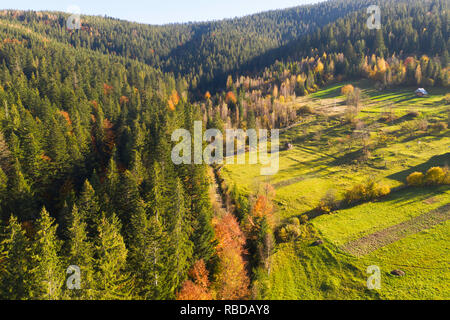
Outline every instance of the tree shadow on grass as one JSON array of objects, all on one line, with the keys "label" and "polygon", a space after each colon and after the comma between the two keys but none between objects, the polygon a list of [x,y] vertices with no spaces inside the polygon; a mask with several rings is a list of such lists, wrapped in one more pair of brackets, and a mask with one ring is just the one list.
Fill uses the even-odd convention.
[{"label": "tree shadow on grass", "polygon": [[404,95],[406,97],[404,98],[396,101],[396,104],[400,104],[404,102],[411,102],[413,100],[417,100],[417,97],[415,96],[408,96],[408,94]]},{"label": "tree shadow on grass", "polygon": [[[406,206],[415,203],[424,201],[428,199],[445,193],[446,192],[446,188],[442,186],[433,186],[429,187],[411,187],[403,188],[396,192],[390,193],[392,194],[378,201],[381,202],[389,202],[393,204],[398,204],[402,206]],[[413,199],[409,201],[409,199]]]},{"label": "tree shadow on grass", "polygon": [[[370,201],[366,201],[352,204],[347,204],[343,202],[340,205],[339,211],[365,205],[370,202],[377,202],[381,203],[388,202],[392,205],[401,206],[405,206],[424,201],[431,198],[444,194],[448,189],[444,186],[433,186],[431,187],[402,187],[392,191],[388,196],[378,199]],[[313,209],[297,215],[298,219],[302,216],[307,216],[309,221],[313,219],[326,214],[315,209]],[[408,199],[414,199],[409,201]]]}]

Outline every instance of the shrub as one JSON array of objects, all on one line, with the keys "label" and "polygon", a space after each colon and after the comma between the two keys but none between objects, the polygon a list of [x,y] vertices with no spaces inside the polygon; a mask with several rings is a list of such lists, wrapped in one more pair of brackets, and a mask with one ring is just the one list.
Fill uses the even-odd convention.
[{"label": "shrub", "polygon": [[386,146],[387,144],[391,139],[384,131],[380,131],[377,136],[377,146]]},{"label": "shrub", "polygon": [[336,193],[335,190],[329,190],[325,196],[319,201],[319,204],[317,208],[318,212],[322,214],[328,214],[335,210],[339,207],[339,204],[336,197]]},{"label": "shrub", "polygon": [[427,119],[420,119],[415,121],[415,125],[417,126],[417,130],[420,131],[427,131],[429,126],[429,121],[428,123]]},{"label": "shrub", "polygon": [[447,167],[443,168],[439,167],[432,167],[427,171],[425,175],[420,172],[415,172],[411,174],[407,177],[407,184],[410,186],[437,185],[446,185],[450,184],[450,172]]},{"label": "shrub", "polygon": [[311,106],[305,105],[306,106],[302,106],[298,109],[297,113],[300,115],[309,114],[313,114],[314,112]]},{"label": "shrub", "polygon": [[317,208],[317,211],[321,214],[328,214],[332,212],[332,208],[326,204],[323,200],[320,200],[319,204]]},{"label": "shrub", "polygon": [[410,186],[422,186],[424,183],[424,174],[420,172],[413,172],[415,173],[411,173],[407,178],[407,184]]},{"label": "shrub", "polygon": [[444,169],[445,175],[443,182],[444,185],[450,185],[450,172],[448,168],[446,168]]},{"label": "shrub", "polygon": [[381,185],[380,187],[379,185],[378,193],[378,197],[383,197],[389,195],[391,192],[391,188],[389,186],[385,185]]},{"label": "shrub", "polygon": [[300,223],[303,224],[307,224],[309,219],[308,220],[308,216],[307,215],[303,215],[301,216],[300,217]]},{"label": "shrub", "polygon": [[301,236],[302,234],[302,229],[304,229],[305,228],[300,225],[300,221],[299,219],[294,217],[294,218],[289,219],[287,223],[283,225],[278,229],[276,233],[277,239],[281,242],[287,242],[295,240]]},{"label": "shrub", "polygon": [[446,130],[448,128],[448,124],[444,122],[438,122],[436,123],[435,123],[431,126],[432,130],[439,132]]},{"label": "shrub", "polygon": [[446,180],[446,173],[443,168],[439,167],[433,167],[428,170],[425,176],[425,183],[428,185],[437,185],[444,184],[444,180]]},{"label": "shrub", "polygon": [[345,197],[345,201],[349,204],[356,203],[356,202],[373,200],[388,195],[391,191],[389,186],[381,185],[377,183],[372,180],[370,180],[364,184],[360,184],[356,185],[350,190],[346,192]]},{"label": "shrub", "polygon": [[292,240],[294,240],[301,236],[301,231],[299,227],[295,225],[290,224],[285,227],[286,229],[287,234],[289,239]]},{"label": "shrub", "polygon": [[345,195],[345,199],[347,203],[351,204],[362,200],[365,199],[366,195],[366,189],[364,185],[363,184],[359,184],[355,186],[352,189],[347,191]]},{"label": "shrub", "polygon": [[367,181],[366,189],[366,193],[364,201],[365,200],[370,200],[385,196],[389,194],[391,189],[387,186],[378,184],[372,180]]},{"label": "shrub", "polygon": [[447,104],[450,104],[450,93],[449,93],[445,95],[444,99]]},{"label": "shrub", "polygon": [[278,230],[277,237],[278,238],[280,242],[288,242],[288,237],[287,232],[285,227],[282,227]]},{"label": "shrub", "polygon": [[425,119],[416,119],[416,120],[404,122],[401,126],[401,132],[408,134],[412,136],[420,132],[426,131],[428,128],[429,124],[427,120]]},{"label": "shrub", "polygon": [[415,118],[419,117],[420,113],[417,111],[410,111],[407,115],[408,118]]},{"label": "shrub", "polygon": [[287,224],[279,228],[277,233],[277,237],[280,242],[287,242],[295,240],[301,236],[301,231],[300,226],[295,225],[291,224]]}]

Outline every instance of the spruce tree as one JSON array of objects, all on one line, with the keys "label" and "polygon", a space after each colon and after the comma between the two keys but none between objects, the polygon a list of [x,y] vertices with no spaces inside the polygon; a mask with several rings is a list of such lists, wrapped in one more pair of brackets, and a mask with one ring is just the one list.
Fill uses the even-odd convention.
[{"label": "spruce tree", "polygon": [[189,221],[187,212],[183,187],[179,179],[177,178],[174,194],[170,211],[171,213],[169,229],[170,244],[170,261],[172,266],[172,276],[171,278],[173,289],[177,289],[185,279],[191,263],[192,262],[193,246],[190,237],[192,232],[191,221]]},{"label": "spruce tree", "polygon": [[39,218],[36,223],[36,234],[33,243],[32,253],[31,288],[31,298],[35,299],[52,300],[56,300],[61,298],[63,284],[65,276],[59,255],[61,244],[56,235],[57,226],[47,210],[43,207]]},{"label": "spruce tree", "polygon": [[95,191],[87,179],[84,184],[82,192],[77,202],[78,211],[82,221],[86,222],[88,235],[89,237],[94,238],[97,233],[97,226],[101,218],[100,215],[100,207],[98,198]]},{"label": "spruce tree", "polygon": [[167,233],[163,232],[162,227],[158,221],[153,217],[148,218],[145,210],[144,203],[141,201],[139,206],[132,216],[130,242],[130,250],[128,267],[129,271],[133,273],[135,281],[136,295],[144,299],[158,299],[163,297],[163,295],[170,295],[164,286],[165,276],[168,266],[165,264],[168,245]]},{"label": "spruce tree", "polygon": [[93,265],[94,261],[93,257],[94,251],[94,245],[89,241],[87,233],[87,225],[75,204],[71,212],[67,236],[68,234],[67,247],[67,267],[71,265],[76,266],[80,269],[81,276],[80,283],[81,288],[75,289],[67,290],[66,294],[71,298],[78,299],[90,299],[94,297],[94,283],[93,278],[94,272]]},{"label": "spruce tree", "polygon": [[164,182],[166,180],[163,174],[161,166],[157,161],[153,166],[151,174],[151,182],[150,189],[147,195],[146,200],[150,203],[150,207],[154,216],[156,220],[162,223],[165,213],[167,209],[167,200],[165,196],[167,192],[167,188]]},{"label": "spruce tree", "polygon": [[19,300],[29,298],[29,294],[30,276],[29,271],[31,259],[30,250],[30,244],[25,232],[16,217],[11,216],[8,224],[5,230],[5,235],[0,247],[1,249],[0,260],[3,261],[0,271],[0,299],[11,300]]},{"label": "spruce tree", "polygon": [[119,220],[114,213],[109,219],[103,212],[98,229],[98,237],[96,247],[96,256],[97,254],[95,281],[96,285],[96,298],[105,300],[116,299],[129,299],[133,289],[131,283],[129,274],[125,270],[128,251],[126,247],[122,236],[120,233],[121,225]]},{"label": "spruce tree", "polygon": [[[130,171],[126,171],[120,175],[118,184],[117,184],[115,193],[112,199],[113,208],[123,225],[123,230],[127,230],[131,220],[131,216],[138,208],[139,203],[140,199],[139,188],[136,179]],[[128,239],[126,239],[126,243],[128,243]],[[128,235],[124,233],[125,236]]]},{"label": "spruce tree", "polygon": [[212,219],[211,213],[207,210],[202,210],[198,218],[197,227],[195,231],[192,236],[192,241],[194,244],[194,260],[198,260],[203,259],[208,266],[213,270],[216,264],[216,252],[215,247],[217,246],[217,242],[215,239],[214,229],[211,223]]}]

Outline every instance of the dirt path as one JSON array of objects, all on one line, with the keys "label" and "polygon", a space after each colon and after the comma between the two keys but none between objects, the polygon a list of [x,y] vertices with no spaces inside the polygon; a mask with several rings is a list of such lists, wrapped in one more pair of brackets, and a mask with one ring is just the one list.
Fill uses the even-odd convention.
[{"label": "dirt path", "polygon": [[225,200],[225,196],[222,189],[221,188],[219,182],[219,175],[218,170],[220,170],[220,169],[213,167],[211,167],[213,172],[213,185],[216,203],[224,210],[226,211],[227,210],[227,206]]},{"label": "dirt path", "polygon": [[401,239],[408,236],[430,228],[443,222],[450,219],[450,203],[439,208],[406,221],[366,236],[359,239],[348,242],[341,248],[345,251],[356,256],[362,256]]}]

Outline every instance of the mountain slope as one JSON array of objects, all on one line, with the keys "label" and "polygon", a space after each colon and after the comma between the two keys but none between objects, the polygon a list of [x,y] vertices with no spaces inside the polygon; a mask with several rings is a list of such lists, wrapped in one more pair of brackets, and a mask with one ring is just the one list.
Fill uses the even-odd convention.
[{"label": "mountain slope", "polygon": [[139,60],[168,72],[172,72],[176,75],[187,76],[194,82],[193,87],[200,81],[206,82],[210,85],[222,83],[216,76],[234,69],[239,69],[244,63],[270,50],[286,44],[302,35],[313,31],[363,6],[357,1],[334,0],[318,4],[262,13],[240,18],[211,22],[154,26],[121,21],[115,19],[86,16],[82,17],[82,30],[71,32],[66,31],[67,14],[47,12],[2,11],[0,18],[17,22],[40,33],[76,47],[83,47]]}]

